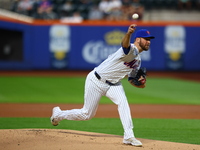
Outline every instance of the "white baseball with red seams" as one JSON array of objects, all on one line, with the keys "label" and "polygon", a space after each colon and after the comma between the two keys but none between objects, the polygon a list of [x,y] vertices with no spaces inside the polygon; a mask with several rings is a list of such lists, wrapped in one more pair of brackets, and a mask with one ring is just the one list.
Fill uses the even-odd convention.
[{"label": "white baseball with red seams", "polygon": [[139,17],[140,16],[136,13],[135,12],[132,16],[133,19],[138,19]]}]

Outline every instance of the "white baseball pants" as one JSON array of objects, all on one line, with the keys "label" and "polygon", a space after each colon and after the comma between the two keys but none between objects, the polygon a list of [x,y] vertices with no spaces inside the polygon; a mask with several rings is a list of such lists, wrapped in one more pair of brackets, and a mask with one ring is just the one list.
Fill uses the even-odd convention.
[{"label": "white baseball pants", "polygon": [[59,115],[60,119],[75,120],[88,120],[95,116],[99,103],[100,100],[102,96],[106,96],[115,103],[118,107],[119,116],[123,126],[124,132],[124,139],[128,139],[129,138],[134,137],[133,129],[133,125],[131,116],[130,109],[124,90],[122,85],[121,84],[119,85],[111,86],[104,82],[96,78],[95,74],[94,76],[94,71],[91,71],[88,75],[86,79],[85,86],[84,100],[84,104],[83,108],[79,109],[75,109],[62,111],[63,112]]}]

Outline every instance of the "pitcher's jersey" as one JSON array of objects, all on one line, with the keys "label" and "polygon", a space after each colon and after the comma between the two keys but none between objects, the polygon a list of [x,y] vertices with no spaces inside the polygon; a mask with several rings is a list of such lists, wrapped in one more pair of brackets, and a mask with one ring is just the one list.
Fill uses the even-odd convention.
[{"label": "pitcher's jersey", "polygon": [[111,82],[112,83],[117,83],[127,75],[129,74],[129,76],[134,76],[139,68],[140,68],[141,62],[141,60],[138,49],[137,48],[134,44],[131,44],[129,53],[127,54],[125,54],[122,47],[120,48],[114,53],[108,56],[109,57],[100,64],[100,65],[93,69],[100,75],[100,76],[102,80],[107,80]]}]

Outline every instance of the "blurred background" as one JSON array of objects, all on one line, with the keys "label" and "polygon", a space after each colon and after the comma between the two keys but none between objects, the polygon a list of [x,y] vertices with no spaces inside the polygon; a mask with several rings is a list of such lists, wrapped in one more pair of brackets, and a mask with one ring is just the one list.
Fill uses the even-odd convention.
[{"label": "blurred background", "polygon": [[[127,30],[127,28],[132,22],[138,25],[137,29],[147,28],[156,38],[151,44],[150,51],[146,52],[142,55],[142,65],[153,71],[164,71],[168,70],[179,71],[200,71],[200,50],[199,46],[200,40],[199,36],[200,32],[200,0],[0,0],[0,70],[90,70],[100,63],[110,54],[117,50],[120,46],[121,40]],[[132,19],[132,13],[138,13],[140,17],[136,20]]]},{"label": "blurred background", "polygon": [[32,17],[36,19],[59,19],[67,17],[72,17],[76,18],[80,17],[84,20],[90,19],[88,20],[121,20],[119,21],[127,20],[131,20],[132,14],[136,12],[140,16],[138,20],[148,21],[147,20],[153,21],[156,20],[158,21],[167,20],[173,21],[171,20],[178,21],[178,20],[185,21],[200,21],[200,0],[0,0],[0,8],[8,10],[14,12]]}]

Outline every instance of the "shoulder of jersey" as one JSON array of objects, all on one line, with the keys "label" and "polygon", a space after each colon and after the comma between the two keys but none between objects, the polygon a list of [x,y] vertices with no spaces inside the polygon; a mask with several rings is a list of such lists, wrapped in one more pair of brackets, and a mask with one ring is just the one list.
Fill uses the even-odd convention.
[{"label": "shoulder of jersey", "polygon": [[136,57],[139,53],[136,47],[134,45],[133,52]]}]

